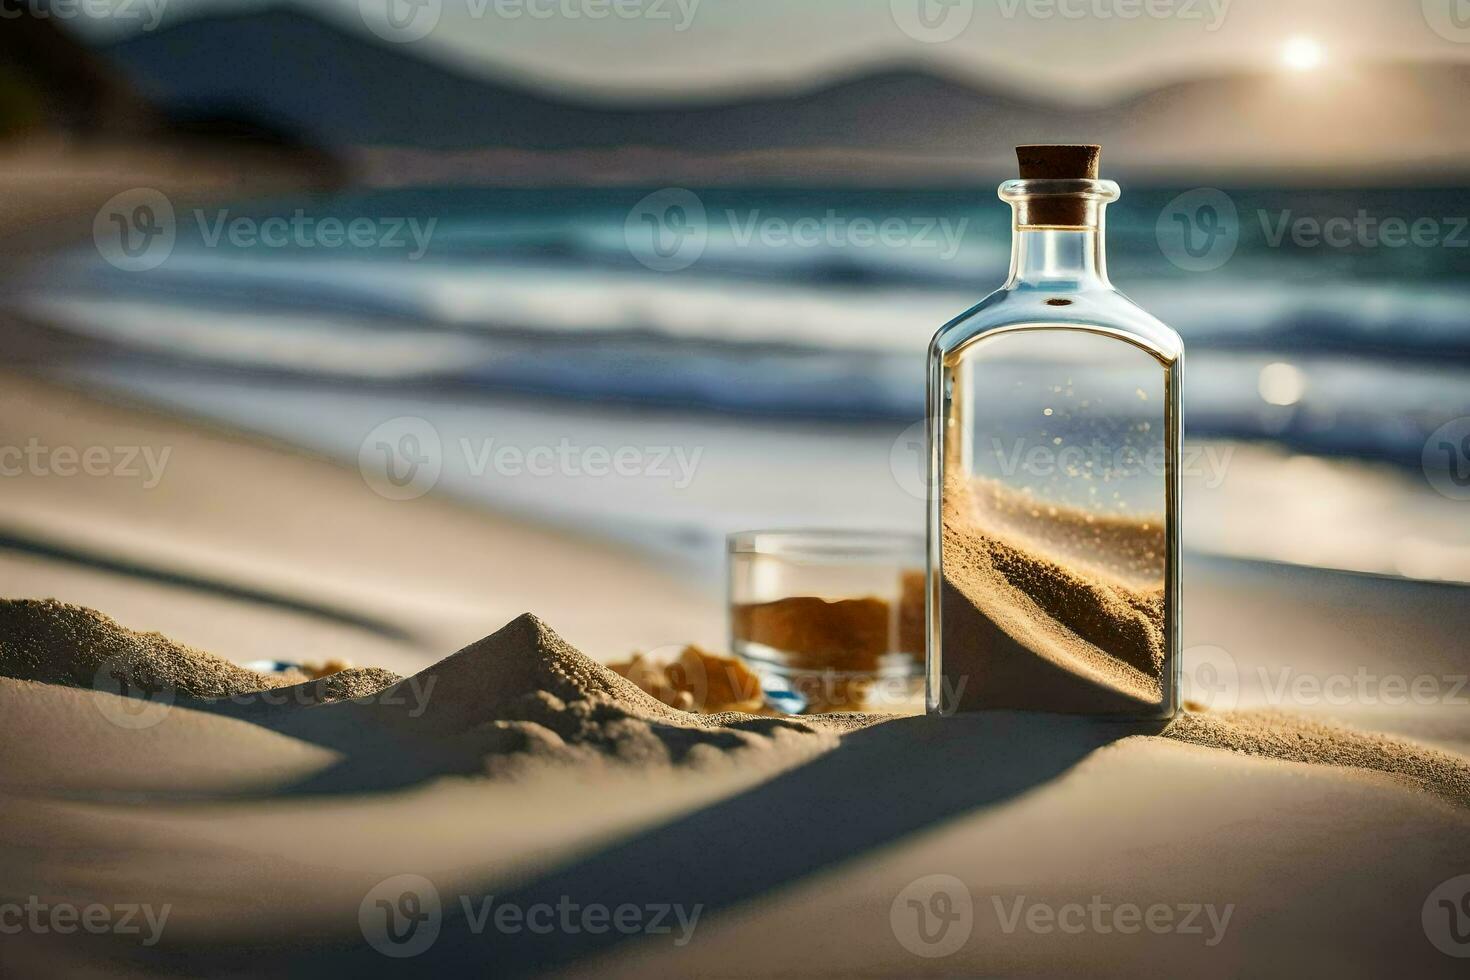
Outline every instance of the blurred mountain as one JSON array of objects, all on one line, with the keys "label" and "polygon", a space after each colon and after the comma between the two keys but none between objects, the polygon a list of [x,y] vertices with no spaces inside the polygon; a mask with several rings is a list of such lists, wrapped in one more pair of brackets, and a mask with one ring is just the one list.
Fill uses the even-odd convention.
[{"label": "blurred mountain", "polygon": [[1059,104],[913,67],[887,67],[787,93],[716,102],[614,103],[541,90],[509,79],[478,76],[435,62],[427,45],[394,45],[294,10],[276,9],[257,13],[194,19],[111,45],[102,50],[148,96],[186,116],[243,112],[326,146],[374,148],[366,157],[401,179],[484,180],[539,178],[639,179],[648,176],[883,177],[1006,173],[1012,143],[1038,141],[1093,141],[1106,145],[1110,172],[1138,175],[1333,179],[1346,182],[1380,178],[1456,176],[1470,170],[1470,128],[1463,125],[1463,108],[1470,99],[1470,65],[1398,64],[1323,69],[1309,74],[1230,75],[1167,84],[1103,107]]},{"label": "blurred mountain", "polygon": [[31,16],[22,8],[18,16],[8,17],[5,32],[0,35],[0,139],[44,131],[82,133],[99,137],[134,132],[157,124],[151,108],[132,88],[120,72],[74,40],[52,20]]},{"label": "blurred mountain", "polygon": [[0,278],[17,272],[17,257],[34,257],[49,249],[91,236],[104,207],[132,208],[125,196],[143,188],[183,199],[215,199],[223,194],[272,193],[338,186],[344,171],[337,157],[247,114],[181,114],[173,104],[152,101],[131,82],[130,72],[86,47],[45,8],[22,4],[4,12],[5,28],[0,34],[0,187]]}]

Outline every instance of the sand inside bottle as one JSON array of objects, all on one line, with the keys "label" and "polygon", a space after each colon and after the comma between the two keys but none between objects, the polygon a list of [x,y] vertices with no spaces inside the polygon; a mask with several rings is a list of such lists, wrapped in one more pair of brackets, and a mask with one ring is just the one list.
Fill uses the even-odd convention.
[{"label": "sand inside bottle", "polygon": [[1143,566],[1157,564],[1161,576],[1164,539],[1161,523],[1120,517],[1099,518],[1083,511],[1053,508],[1029,527],[1000,517],[1008,510],[1031,514],[1032,503],[994,484],[955,482],[947,486],[943,518],[944,572],[942,589],[944,645],[947,675],[966,668],[978,683],[962,693],[969,706],[1028,708],[1040,705],[1062,712],[1139,712],[1159,702],[1165,658],[1164,622],[1165,594],[1161,577],[1154,586],[1142,578],[1130,581],[1081,560],[1060,560],[1065,540],[1101,534]]}]

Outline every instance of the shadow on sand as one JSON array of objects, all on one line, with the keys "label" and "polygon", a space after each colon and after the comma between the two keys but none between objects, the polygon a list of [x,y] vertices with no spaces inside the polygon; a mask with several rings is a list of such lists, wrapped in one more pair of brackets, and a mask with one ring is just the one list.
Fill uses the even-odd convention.
[{"label": "shadow on sand", "polygon": [[[1129,725],[1053,716],[978,713],[948,717],[926,716],[895,719],[846,736],[839,748],[742,794],[619,844],[518,890],[497,895],[497,900],[524,908],[568,896],[582,904],[703,903],[706,916],[961,815],[1006,802],[1062,774],[1098,748],[1126,735],[1158,733],[1162,725]],[[494,962],[497,974],[528,974],[593,955],[623,938],[615,933],[556,935],[473,936],[465,922],[447,917],[440,938],[425,959],[448,970]]]},{"label": "shadow on sand", "polygon": [[[1098,748],[1129,735],[1159,733],[1163,723],[1117,723],[1069,717],[1007,713],[897,718],[847,735],[836,749],[745,791],[605,849],[518,888],[469,896],[468,906],[478,910],[493,895],[491,908],[572,902],[614,909],[622,904],[702,906],[702,923],[729,908],[954,818],[1006,802],[1061,775]],[[392,959],[362,942],[251,951],[252,969],[293,974],[348,970],[354,976],[396,975],[407,964],[414,972],[511,976],[542,973],[603,952],[627,938],[616,931],[497,932],[492,921],[471,922],[459,895],[441,894],[443,917],[438,940],[410,961]],[[221,952],[195,948],[185,955],[218,965]]]}]

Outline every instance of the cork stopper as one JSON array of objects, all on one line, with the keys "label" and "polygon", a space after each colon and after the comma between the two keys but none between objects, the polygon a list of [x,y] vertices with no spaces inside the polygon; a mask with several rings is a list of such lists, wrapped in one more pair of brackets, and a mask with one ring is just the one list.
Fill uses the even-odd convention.
[{"label": "cork stopper", "polygon": [[[1098,180],[1100,146],[1091,144],[1029,144],[1016,146],[1020,179],[1025,180]],[[1054,195],[1039,194],[1018,205],[1016,215],[1018,226],[1072,229],[1097,227],[1097,204],[1078,194],[1058,193]]]},{"label": "cork stopper", "polygon": [[1098,179],[1100,146],[1091,144],[1034,144],[1016,146],[1020,179]]}]

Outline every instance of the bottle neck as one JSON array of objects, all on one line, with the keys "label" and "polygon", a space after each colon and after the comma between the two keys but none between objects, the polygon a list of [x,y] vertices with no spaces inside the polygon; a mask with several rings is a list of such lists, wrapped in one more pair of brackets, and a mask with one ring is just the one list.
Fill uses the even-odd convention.
[{"label": "bottle neck", "polygon": [[1013,232],[1010,274],[1006,288],[1026,287],[1073,290],[1089,288],[1108,288],[1103,231],[1100,216],[1096,227],[1063,229],[1031,226],[1016,226]]}]

